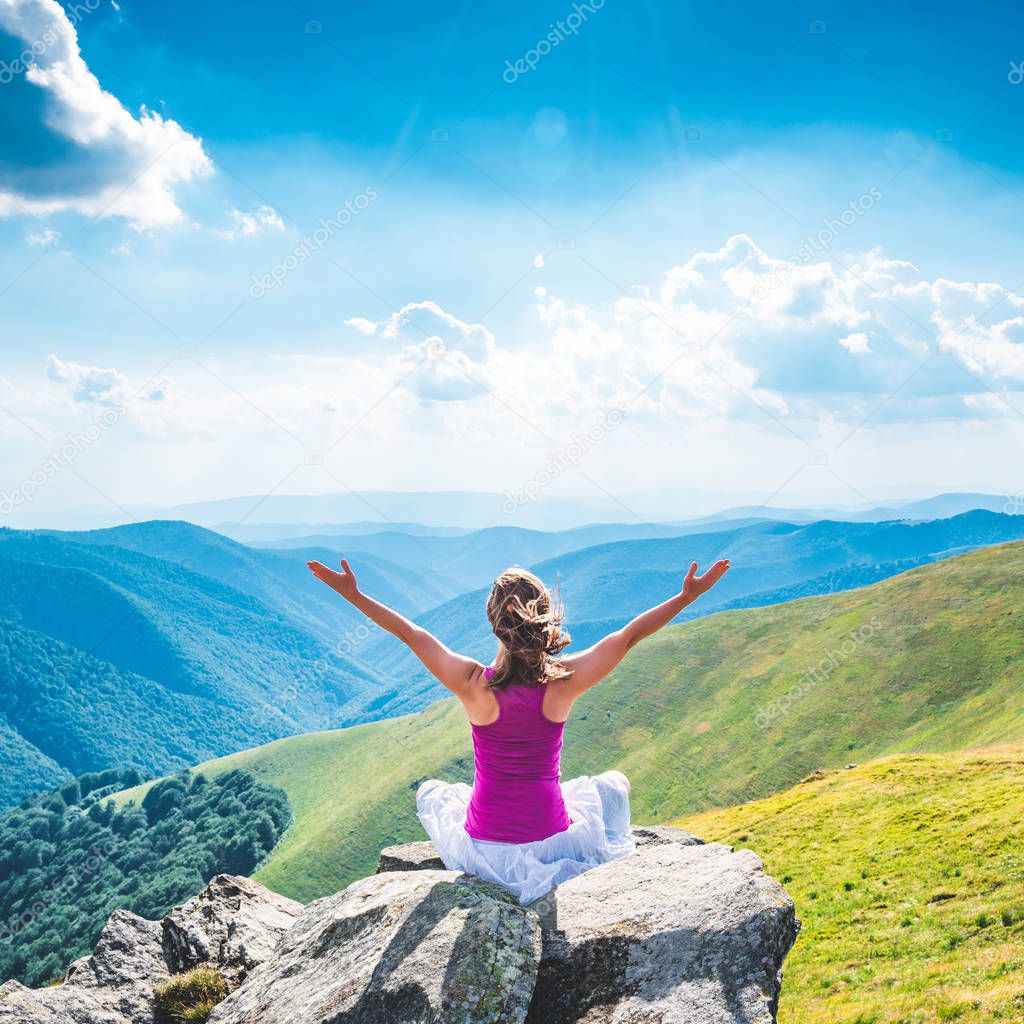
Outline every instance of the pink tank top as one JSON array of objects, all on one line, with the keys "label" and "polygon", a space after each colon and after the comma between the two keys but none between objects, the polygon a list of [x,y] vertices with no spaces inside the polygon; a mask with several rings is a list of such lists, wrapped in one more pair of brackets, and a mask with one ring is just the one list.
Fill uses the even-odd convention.
[{"label": "pink tank top", "polygon": [[[562,795],[560,784],[560,756],[565,722],[553,722],[545,717],[542,711],[546,685],[511,685],[494,693],[499,705],[499,719],[486,726],[472,725],[475,766],[474,784],[464,827],[472,838],[489,841],[520,844],[541,840],[567,829],[571,823]],[[493,669],[487,668],[484,673],[488,680],[493,676]]]}]

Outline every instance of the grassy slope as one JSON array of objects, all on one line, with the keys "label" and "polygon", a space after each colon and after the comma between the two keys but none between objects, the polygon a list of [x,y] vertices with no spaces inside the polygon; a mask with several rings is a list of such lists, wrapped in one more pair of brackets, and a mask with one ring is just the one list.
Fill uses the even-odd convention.
[{"label": "grassy slope", "polygon": [[[635,650],[612,677],[581,700],[568,724],[563,770],[565,777],[619,767],[631,776],[635,820],[662,821],[709,807],[743,803],[790,787],[813,770],[898,752],[941,751],[1024,739],[1021,688],[1024,677],[1024,543],[1013,543],[929,565],[864,589],[759,609],[728,612],[672,627]],[[434,775],[468,781],[471,773],[469,730],[456,703],[446,700],[419,714],[350,729],[293,738],[211,762],[202,769],[212,773],[245,766],[286,790],[294,806],[296,825],[256,876],[274,889],[303,900],[324,894],[371,870],[380,845],[420,835],[412,800],[417,780]],[[834,668],[825,670],[781,715],[761,726],[758,715],[802,682],[831,650],[840,651]],[[844,656],[843,642],[862,627],[871,633]]]},{"label": "grassy slope", "polygon": [[786,964],[780,1013],[780,1024],[922,1024],[946,1020],[975,1023],[1024,1020],[1024,828],[1020,813],[1024,768],[1024,747],[1017,746],[954,754],[891,757],[812,780],[758,802],[688,817],[678,824],[706,838],[757,849],[772,874],[783,880],[794,899],[804,927]]}]

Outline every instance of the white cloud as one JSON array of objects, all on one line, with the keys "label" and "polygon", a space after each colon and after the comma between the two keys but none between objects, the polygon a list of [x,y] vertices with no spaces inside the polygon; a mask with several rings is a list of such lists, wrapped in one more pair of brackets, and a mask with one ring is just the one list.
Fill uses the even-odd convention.
[{"label": "white cloud", "polygon": [[42,247],[51,246],[60,243],[64,237],[60,232],[48,227],[44,227],[36,232],[31,232],[26,236],[26,240],[30,246],[37,247]]},{"label": "white cloud", "polygon": [[47,375],[51,381],[63,385],[72,401],[76,403],[92,403],[104,405],[114,405],[138,400],[148,402],[160,402],[166,399],[171,381],[165,377],[154,378],[144,383],[141,387],[132,385],[126,376],[114,368],[104,368],[72,362],[65,362],[52,353],[47,360]]},{"label": "white cloud", "polygon": [[849,352],[854,355],[864,355],[870,352],[869,337],[863,332],[855,332],[839,339],[839,344]]},{"label": "white cloud", "polygon": [[247,213],[234,208],[228,210],[228,215],[232,222],[232,227],[227,229],[215,229],[213,233],[228,240],[234,240],[239,238],[254,237],[269,231],[283,232],[285,228],[282,218],[274,208],[268,205],[261,205],[253,212]]},{"label": "white cloud", "polygon": [[58,142],[34,163],[26,155],[20,165],[10,160],[0,172],[0,217],[26,213],[43,215],[62,210],[73,210],[88,216],[122,217],[138,228],[162,227],[178,223],[184,218],[175,194],[176,187],[212,174],[212,165],[199,140],[179,124],[143,107],[135,117],[114,96],[104,90],[80,54],[76,29],[57,0],[4,0],[0,5],[0,28],[22,42],[31,60],[9,62],[13,78],[4,88],[18,91],[14,101],[35,112],[41,128]]},{"label": "white cloud", "polygon": [[371,336],[377,332],[377,323],[361,317],[354,317],[346,320],[345,325],[351,327],[365,335]]},{"label": "white cloud", "polygon": [[[524,345],[507,338],[499,345],[487,327],[462,320],[431,301],[412,302],[380,322],[354,317],[345,322],[363,335],[404,343],[398,356],[390,356],[396,381],[424,398],[456,403],[491,395],[536,423],[626,402],[639,419],[699,421],[711,416],[767,423],[766,416],[815,424],[863,419],[884,397],[899,392],[879,414],[880,421],[920,421],[989,415],[996,406],[976,396],[1024,383],[1024,299],[996,284],[927,280],[914,265],[873,252],[835,264],[826,253],[798,265],[766,254],[747,236],[737,234],[716,251],[699,253],[666,271],[660,282],[637,286],[606,306],[588,307],[535,288],[536,311],[546,336]],[[940,351],[953,358],[926,361]]]},{"label": "white cloud", "polygon": [[366,335],[404,342],[415,346],[435,338],[445,345],[465,352],[474,359],[485,359],[494,348],[495,340],[490,330],[481,324],[470,324],[445,311],[435,302],[429,300],[409,303],[383,320],[375,322],[357,316],[346,320],[345,324]]},{"label": "white cloud", "polygon": [[[151,381],[131,407],[130,423],[147,436],[206,443],[259,430],[293,445],[296,436],[314,445],[340,437],[363,453],[399,446],[506,444],[520,453],[584,427],[621,403],[629,408],[628,426],[612,445],[639,445],[647,452],[681,444],[689,454],[705,443],[743,452],[754,435],[797,447],[798,460],[807,455],[777,421],[824,448],[823,436],[841,438],[870,415],[869,430],[909,428],[922,423],[997,424],[1015,415],[996,394],[1022,406],[1024,311],[1020,298],[995,285],[929,280],[916,269],[870,253],[837,269],[824,259],[758,299],[752,280],[775,264],[748,239],[732,239],[715,252],[701,253],[607,303],[588,305],[548,292],[531,296],[537,322],[522,335],[494,336],[488,326],[463,319],[432,300],[412,302],[383,319],[350,316],[351,342],[332,355],[280,355],[288,368],[258,360],[246,367],[228,363],[216,370],[232,387],[222,387],[182,363],[173,386]],[[41,397],[65,406],[124,401],[142,385],[118,369],[60,360],[55,354],[48,365],[53,386]],[[936,358],[936,336],[947,339],[951,356]],[[821,294],[805,294],[811,280]]]}]

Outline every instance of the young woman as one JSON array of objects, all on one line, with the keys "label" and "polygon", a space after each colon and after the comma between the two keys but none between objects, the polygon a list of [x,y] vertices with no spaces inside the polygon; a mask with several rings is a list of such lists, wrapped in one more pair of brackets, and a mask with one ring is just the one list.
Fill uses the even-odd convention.
[{"label": "young woman", "polygon": [[526,905],[565,880],[635,849],[629,826],[629,781],[618,770],[562,783],[560,779],[560,754],[565,723],[576,699],[607,676],[634,645],[658,631],[722,578],[730,566],[728,560],[718,561],[701,577],[692,563],[678,594],[642,614],[586,650],[560,657],[569,640],[562,628],[562,613],[541,580],[527,569],[511,568],[498,575],[485,608],[498,644],[496,657],[489,667],[451,651],[427,631],[361,592],[348,562],[342,558],[340,574],[316,561],[307,563],[312,572],[372,620],[404,642],[439,681],[459,698],[471,724],[475,769],[473,787],[431,779],[421,785],[417,793],[417,813],[447,868],[471,873],[510,888]]}]

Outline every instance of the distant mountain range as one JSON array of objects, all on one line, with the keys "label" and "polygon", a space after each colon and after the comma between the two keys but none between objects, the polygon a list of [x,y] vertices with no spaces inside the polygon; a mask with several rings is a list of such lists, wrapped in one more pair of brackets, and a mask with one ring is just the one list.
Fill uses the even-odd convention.
[{"label": "distant mountain range", "polygon": [[[334,552],[334,564],[342,554],[351,560],[382,558],[436,577],[447,579],[462,593],[490,583],[501,570],[510,565],[530,565],[573,551],[623,540],[654,539],[678,536],[691,532],[686,526],[662,524],[596,524],[569,530],[547,532],[500,526],[465,533],[458,536],[426,536],[394,531],[346,535],[323,534],[253,544],[281,551],[315,546]],[[728,530],[747,525],[747,521],[736,521],[703,528]]]},{"label": "distant mountain range", "polygon": [[1006,495],[958,492],[942,494],[925,499],[894,503],[884,503],[861,509],[841,509],[825,507],[789,508],[758,506],[741,506],[725,509],[713,515],[691,520],[690,525],[717,523],[727,520],[757,518],[777,520],[795,523],[808,523],[820,520],[830,520],[852,522],[877,522],[897,520],[923,520],[952,517],[976,509],[1012,514],[1021,510],[1013,508],[1013,500]]},{"label": "distant mountain range", "polygon": [[[463,491],[351,491],[310,495],[253,495],[175,505],[128,509],[136,520],[183,520],[210,528],[243,542],[325,534],[366,532],[367,524],[376,524],[376,530],[395,530],[406,533],[448,535],[497,525],[531,530],[558,531],[594,524],[668,524],[695,527],[733,519],[770,519],[804,523],[817,520],[870,521],[947,517],[977,508],[1003,512],[1009,500],[1004,494],[946,493],[924,499],[896,499],[846,506],[815,504],[779,508],[756,503],[740,504],[753,495],[718,493],[671,487],[657,491],[572,497],[538,494],[531,499],[514,493]],[[69,512],[62,522],[69,526],[93,528],[123,523],[104,508]]]}]

